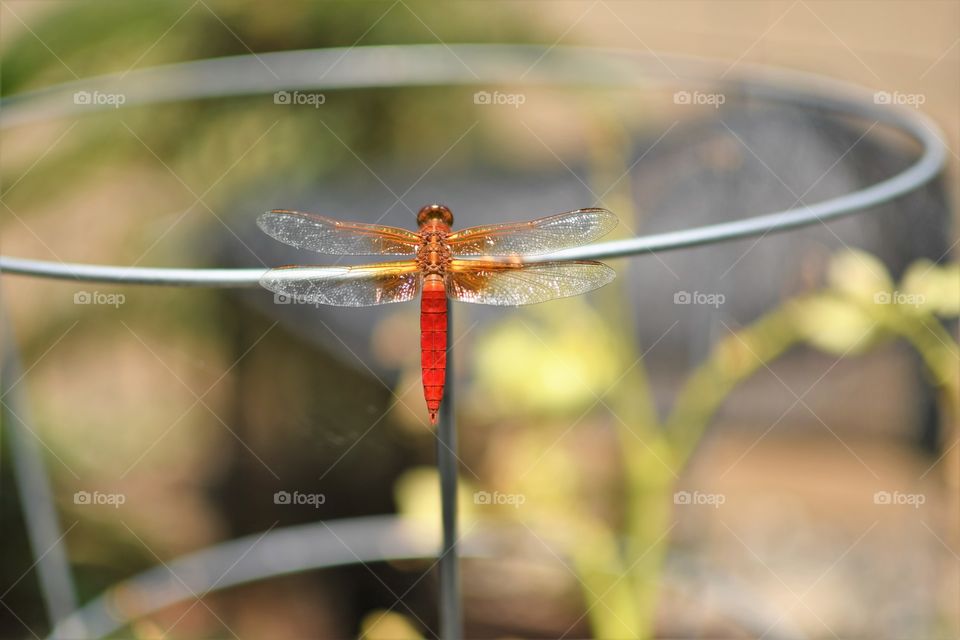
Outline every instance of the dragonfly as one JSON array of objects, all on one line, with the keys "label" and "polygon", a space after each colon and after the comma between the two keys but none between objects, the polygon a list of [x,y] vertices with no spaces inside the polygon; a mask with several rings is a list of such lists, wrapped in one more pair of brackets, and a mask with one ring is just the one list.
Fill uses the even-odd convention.
[{"label": "dragonfly", "polygon": [[360,307],[409,301],[421,297],[421,368],[423,389],[431,425],[436,424],[446,379],[448,301],[503,306],[526,305],[581,294],[603,286],[614,280],[615,271],[601,262],[583,260],[529,261],[525,257],[543,255],[591,242],[612,230],[618,223],[616,216],[604,208],[584,208],[524,222],[476,226],[454,231],[452,210],[438,203],[421,207],[416,217],[418,232],[384,225],[342,221],[301,211],[278,209],[263,213],[257,220],[259,227],[271,237],[290,246],[329,255],[405,256],[402,260],[354,266],[322,266],[292,265],[267,270],[259,283],[268,290],[308,304]]}]

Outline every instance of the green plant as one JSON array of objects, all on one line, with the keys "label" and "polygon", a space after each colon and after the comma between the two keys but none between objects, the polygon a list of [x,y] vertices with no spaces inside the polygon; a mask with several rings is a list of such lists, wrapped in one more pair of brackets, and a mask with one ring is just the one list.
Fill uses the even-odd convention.
[{"label": "green plant", "polygon": [[[639,360],[603,396],[611,411],[621,454],[623,488],[607,492],[622,495],[622,512],[604,516],[589,497],[590,478],[583,471],[583,461],[556,446],[556,421],[547,409],[557,402],[536,402],[536,385],[516,386],[521,374],[505,379],[480,359],[478,377],[482,395],[499,394],[502,402],[519,410],[527,428],[522,436],[512,438],[506,461],[501,460],[495,478],[527,496],[542,521],[562,522],[569,535],[557,537],[572,561],[582,585],[594,637],[651,638],[661,579],[661,568],[669,543],[674,485],[717,410],[736,387],[792,349],[804,345],[842,357],[852,357],[898,339],[908,342],[923,359],[931,384],[937,388],[949,426],[956,429],[958,416],[958,345],[940,322],[960,314],[960,264],[937,265],[921,260],[910,267],[899,284],[895,284],[880,261],[867,253],[850,250],[832,257],[826,287],[788,300],[758,319],[717,341],[707,358],[684,381],[668,416],[662,422],[656,417],[645,369]],[[546,369],[552,356],[568,363],[604,388],[612,373],[606,363],[616,351],[638,353],[636,347],[622,348],[630,342],[626,321],[605,334],[601,324],[583,327],[591,313],[583,308],[576,313],[540,315],[533,309],[526,320],[504,320],[482,346],[496,353],[501,342],[517,361],[539,362]],[[589,337],[579,350],[562,337],[572,332]],[[521,327],[528,322],[537,325],[524,342]],[[537,459],[537,473],[517,472]],[[576,393],[569,393],[572,404],[577,405]],[[533,513],[525,507],[524,520]]]}]

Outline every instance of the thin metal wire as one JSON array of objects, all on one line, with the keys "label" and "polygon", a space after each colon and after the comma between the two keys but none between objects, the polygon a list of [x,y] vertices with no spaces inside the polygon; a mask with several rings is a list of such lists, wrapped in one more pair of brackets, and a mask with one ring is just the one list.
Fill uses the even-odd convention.
[{"label": "thin metal wire", "polygon": [[[68,83],[0,100],[0,130],[52,118],[114,107],[101,103],[77,104],[73,97],[78,91],[124,94],[124,107],[182,100],[268,93],[274,90],[493,84],[641,86],[661,84],[720,83],[729,94],[813,108],[871,120],[903,132],[923,148],[916,162],[900,173],[861,190],[807,206],[690,229],[587,245],[530,260],[615,258],[666,251],[778,232],[833,219],[880,205],[916,189],[935,178],[944,166],[946,152],[938,127],[920,112],[874,103],[872,93],[861,88],[807,74],[740,65],[749,71],[731,79],[722,78],[703,60],[682,56],[648,55],[635,51],[530,45],[411,45],[324,49],[239,56],[169,65]],[[60,263],[0,255],[0,272],[54,278],[130,284],[214,287],[256,287],[264,269],[170,269]]]},{"label": "thin metal wire", "polygon": [[[454,374],[453,347],[447,349],[446,358],[447,379],[437,427],[437,465],[440,478],[442,534],[442,546],[439,560],[440,578],[440,637],[446,640],[459,640],[463,637],[462,604],[460,593],[458,536],[457,520],[458,512],[457,498],[458,474],[457,438],[454,399]],[[448,342],[453,338],[453,308],[447,308],[447,330]]]},{"label": "thin metal wire", "polygon": [[34,560],[41,594],[51,628],[77,608],[77,597],[60,521],[55,505],[54,492],[41,451],[39,437],[31,426],[32,420],[24,396],[23,372],[12,328],[2,308],[0,308],[0,339],[2,362],[0,366],[0,421],[4,426],[5,446],[8,446],[17,492],[24,517],[29,544]]}]

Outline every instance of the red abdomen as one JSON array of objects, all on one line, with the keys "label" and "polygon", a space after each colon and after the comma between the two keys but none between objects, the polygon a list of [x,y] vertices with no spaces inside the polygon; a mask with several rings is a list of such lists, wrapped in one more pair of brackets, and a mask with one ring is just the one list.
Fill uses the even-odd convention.
[{"label": "red abdomen", "polygon": [[421,304],[421,356],[422,378],[426,402],[432,424],[436,424],[437,415],[443,395],[445,379],[447,339],[447,297],[442,278],[428,276],[424,282]]}]

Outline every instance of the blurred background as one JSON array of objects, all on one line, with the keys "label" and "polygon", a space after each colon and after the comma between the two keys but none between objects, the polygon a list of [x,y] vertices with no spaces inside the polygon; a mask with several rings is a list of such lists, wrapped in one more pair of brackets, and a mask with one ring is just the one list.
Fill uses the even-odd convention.
[{"label": "blurred background", "polygon": [[[527,43],[600,46],[709,57],[733,75],[753,62],[806,71],[860,84],[931,116],[942,129],[950,163],[944,177],[874,213],[764,238],[612,261],[619,278],[595,294],[522,309],[454,307],[464,540],[495,541],[496,554],[462,561],[467,637],[956,638],[960,633],[957,395],[960,278],[955,257],[960,78],[960,5],[954,2],[365,2],[197,2],[6,2],[0,5],[0,88],[4,97],[79,78],[203,58],[306,48],[392,44]],[[625,89],[467,86],[333,91],[194,101],[111,110],[4,131],[0,156],[0,229],[3,254],[55,261],[167,267],[256,267],[332,260],[295,251],[261,234],[254,218],[270,208],[297,208],[338,218],[414,228],[414,211],[434,200],[451,206],[458,226],[529,219],[586,206],[606,206],[620,217],[616,238],[687,228],[825,200],[891,176],[914,161],[916,146],[868,122],[703,92]],[[19,360],[22,376],[5,369],[5,393],[18,394],[29,415],[4,413],[0,637],[41,637],[50,631],[11,460],[11,423],[27,424],[45,462],[80,603],[140,572],[219,542],[307,523],[391,513],[432,536],[439,520],[433,431],[427,422],[419,376],[417,304],[346,310],[291,304],[266,292],[98,285],[7,276],[1,282],[6,361]],[[304,571],[215,592],[139,619],[116,637],[156,638],[435,638],[439,581],[432,561],[404,560]]]}]

